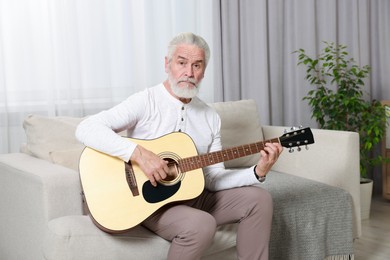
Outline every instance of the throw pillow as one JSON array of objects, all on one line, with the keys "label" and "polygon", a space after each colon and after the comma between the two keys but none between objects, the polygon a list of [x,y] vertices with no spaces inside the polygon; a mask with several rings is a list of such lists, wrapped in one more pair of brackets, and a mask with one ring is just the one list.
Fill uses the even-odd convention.
[{"label": "throw pillow", "polygon": [[[84,118],[66,117],[53,117],[37,115],[30,115],[24,120],[23,125],[27,138],[27,142],[25,148],[26,151],[34,156],[51,162],[60,161],[64,161],[63,159],[59,160],[58,155],[61,151],[65,151],[60,154],[68,153],[73,150],[72,157],[74,159],[74,154],[82,151],[84,147],[75,137],[75,130],[77,126]],[[67,160],[66,165],[75,165],[76,161],[71,163]],[[52,160],[55,156],[55,161]],[[77,162],[78,164],[78,157]]]},{"label": "throw pillow", "polygon": [[65,150],[51,151],[50,153],[50,157],[52,162],[74,170],[77,171],[79,170],[79,160],[84,147],[77,147],[73,148],[72,148]]},{"label": "throw pillow", "polygon": [[[242,100],[238,101],[221,102],[209,104],[215,108],[221,119],[221,140],[223,148],[228,148],[258,142],[264,140],[263,134],[259,119],[256,102],[253,100]],[[225,162],[225,168],[249,167],[257,164],[260,155],[258,154],[248,156]]]}]

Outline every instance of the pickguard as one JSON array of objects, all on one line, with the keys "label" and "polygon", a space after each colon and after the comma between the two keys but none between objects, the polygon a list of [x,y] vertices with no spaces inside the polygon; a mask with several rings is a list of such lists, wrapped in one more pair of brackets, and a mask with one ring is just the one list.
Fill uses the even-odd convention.
[{"label": "pickguard", "polygon": [[149,203],[157,203],[161,201],[163,201],[171,197],[172,196],[179,190],[181,185],[181,181],[180,181],[175,184],[167,186],[159,183],[158,182],[156,187],[155,187],[148,181],[146,182],[145,182],[142,188],[142,191],[144,199]]}]

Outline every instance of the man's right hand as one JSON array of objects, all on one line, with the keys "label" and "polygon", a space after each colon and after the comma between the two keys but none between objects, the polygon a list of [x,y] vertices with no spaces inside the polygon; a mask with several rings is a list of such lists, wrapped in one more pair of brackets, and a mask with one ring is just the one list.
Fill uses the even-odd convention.
[{"label": "man's right hand", "polygon": [[130,159],[136,162],[147,177],[155,188],[157,185],[157,181],[159,181],[166,178],[169,170],[167,166],[168,162],[162,159],[154,153],[150,151],[139,145],[137,145]]}]

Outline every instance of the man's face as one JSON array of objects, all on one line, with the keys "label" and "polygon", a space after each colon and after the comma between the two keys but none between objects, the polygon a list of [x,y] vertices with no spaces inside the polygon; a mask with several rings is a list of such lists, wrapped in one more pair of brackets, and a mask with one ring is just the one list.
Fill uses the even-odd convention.
[{"label": "man's face", "polygon": [[205,60],[205,56],[204,52],[201,48],[191,45],[184,44],[177,46],[170,62],[166,57],[165,62],[165,69],[168,74],[169,81],[171,88],[175,95],[181,98],[190,98],[195,97],[199,90],[199,85],[204,76],[205,68],[206,67]]}]

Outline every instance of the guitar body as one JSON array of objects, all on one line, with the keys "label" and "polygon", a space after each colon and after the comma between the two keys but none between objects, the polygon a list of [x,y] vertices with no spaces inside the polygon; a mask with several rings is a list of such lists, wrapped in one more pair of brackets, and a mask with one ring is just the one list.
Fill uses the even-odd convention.
[{"label": "guitar body", "polygon": [[181,133],[172,133],[156,139],[148,140],[128,139],[152,151],[170,162],[173,173],[171,177],[159,183],[157,187],[153,187],[145,175],[136,163],[126,163],[119,159],[102,153],[90,148],[85,148],[80,158],[79,167],[81,183],[87,206],[94,223],[103,230],[110,233],[118,233],[123,232],[139,224],[161,207],[172,202],[187,200],[195,198],[200,195],[204,188],[204,176],[201,168],[182,173],[177,167],[177,163],[181,158],[190,157],[199,155],[192,140],[188,135]]}]

